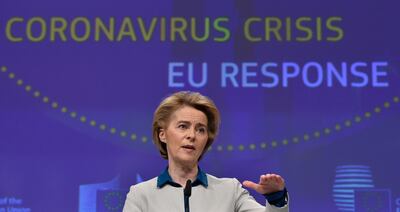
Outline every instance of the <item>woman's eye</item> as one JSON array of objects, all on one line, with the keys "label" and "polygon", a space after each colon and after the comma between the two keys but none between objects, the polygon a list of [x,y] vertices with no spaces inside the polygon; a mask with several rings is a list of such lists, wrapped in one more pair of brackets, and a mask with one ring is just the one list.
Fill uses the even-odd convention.
[{"label": "woman's eye", "polygon": [[186,129],[187,128],[186,125],[182,124],[177,126],[179,127],[178,128],[182,129]]},{"label": "woman's eye", "polygon": [[206,131],[206,129],[204,128],[200,128],[197,130],[201,133],[205,133]]}]

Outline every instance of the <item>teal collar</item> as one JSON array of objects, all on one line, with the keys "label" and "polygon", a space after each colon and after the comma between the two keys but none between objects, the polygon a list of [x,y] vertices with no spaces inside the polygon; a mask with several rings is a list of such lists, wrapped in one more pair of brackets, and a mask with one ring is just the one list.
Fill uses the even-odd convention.
[{"label": "teal collar", "polygon": [[[168,184],[175,187],[182,187],[181,185],[173,181],[173,180],[169,174],[168,169],[168,167],[158,176],[157,181],[157,187],[160,188],[161,188],[167,184]],[[198,169],[198,173],[196,179],[192,184],[192,186],[202,185],[205,187],[209,186],[208,185],[208,183],[206,173],[201,170],[199,166]]]}]

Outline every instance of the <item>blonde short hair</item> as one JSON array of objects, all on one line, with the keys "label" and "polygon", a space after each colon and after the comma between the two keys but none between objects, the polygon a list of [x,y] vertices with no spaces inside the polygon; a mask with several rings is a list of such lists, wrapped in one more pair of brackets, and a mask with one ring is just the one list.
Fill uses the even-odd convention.
[{"label": "blonde short hair", "polygon": [[213,142],[218,132],[220,121],[220,115],[218,110],[216,106],[213,101],[209,98],[197,92],[181,91],[182,92],[177,92],[165,98],[159,105],[154,113],[152,131],[153,141],[159,150],[160,153],[163,158],[168,159],[167,148],[165,143],[160,140],[159,135],[161,129],[165,129],[168,125],[172,114],[181,107],[186,106],[192,107],[202,112],[206,115],[207,119],[208,133],[208,139],[205,147],[199,159],[200,160],[204,154]]}]

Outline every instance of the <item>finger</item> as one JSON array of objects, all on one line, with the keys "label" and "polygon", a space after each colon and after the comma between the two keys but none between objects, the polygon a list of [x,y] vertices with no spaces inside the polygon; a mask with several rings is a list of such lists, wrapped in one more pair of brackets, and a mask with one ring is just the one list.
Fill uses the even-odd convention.
[{"label": "finger", "polygon": [[256,190],[258,186],[259,185],[251,181],[246,181],[248,180],[244,181],[243,181],[242,185],[245,187],[250,188],[254,190]]},{"label": "finger", "polygon": [[281,176],[276,174],[267,174],[263,176],[266,176],[262,178],[267,180],[275,180],[279,178],[281,178]]},{"label": "finger", "polygon": [[266,184],[270,182],[272,178],[273,175],[271,174],[267,174],[265,175],[261,175],[260,178],[260,184]]},{"label": "finger", "polygon": [[280,188],[284,186],[284,184],[281,177],[279,175],[273,174],[269,174],[262,178],[263,179],[262,182],[259,183],[262,185],[266,185],[267,187],[267,185]]},{"label": "finger", "polygon": [[271,178],[273,181],[273,182],[278,183],[282,183],[283,182],[283,178],[279,175],[273,174]]},{"label": "finger", "polygon": [[282,190],[284,189],[285,185],[284,180],[281,176],[277,175],[274,177],[274,187],[275,185],[277,189]]},{"label": "finger", "polygon": [[260,184],[262,184],[265,180],[265,176],[267,175],[260,175],[259,185]]},{"label": "finger", "polygon": [[283,178],[281,176],[277,175],[276,176],[276,182],[279,184],[283,184]]},{"label": "finger", "polygon": [[282,177],[280,179],[279,177],[280,184],[281,182],[284,186],[285,185],[285,181]]},{"label": "finger", "polygon": [[272,175],[271,179],[274,183],[278,183],[279,179],[279,176],[274,174],[275,175]]}]

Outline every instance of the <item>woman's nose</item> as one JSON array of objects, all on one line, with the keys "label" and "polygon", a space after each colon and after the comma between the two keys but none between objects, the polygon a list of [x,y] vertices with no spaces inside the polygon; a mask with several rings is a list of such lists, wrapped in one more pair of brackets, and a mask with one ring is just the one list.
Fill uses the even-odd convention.
[{"label": "woman's nose", "polygon": [[187,133],[187,139],[192,140],[194,140],[196,135],[196,131],[193,127],[193,130],[192,128],[188,130]]}]

